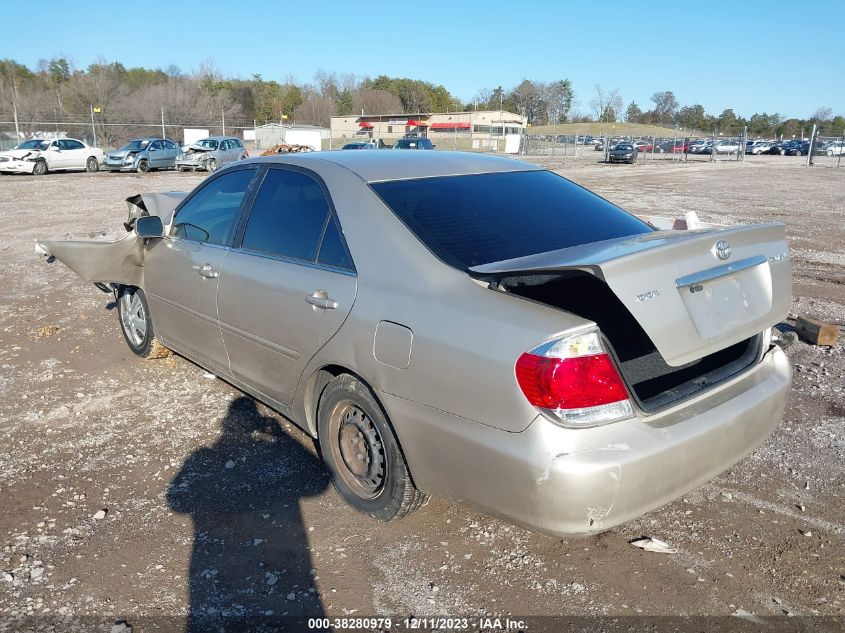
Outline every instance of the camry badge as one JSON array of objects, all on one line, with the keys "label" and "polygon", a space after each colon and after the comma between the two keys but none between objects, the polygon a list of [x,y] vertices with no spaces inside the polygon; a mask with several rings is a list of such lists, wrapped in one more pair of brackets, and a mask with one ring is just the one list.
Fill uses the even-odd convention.
[{"label": "camry badge", "polygon": [[730,256],[732,251],[731,246],[729,242],[725,240],[718,240],[715,244],[712,251],[717,258],[721,260],[727,260]]}]

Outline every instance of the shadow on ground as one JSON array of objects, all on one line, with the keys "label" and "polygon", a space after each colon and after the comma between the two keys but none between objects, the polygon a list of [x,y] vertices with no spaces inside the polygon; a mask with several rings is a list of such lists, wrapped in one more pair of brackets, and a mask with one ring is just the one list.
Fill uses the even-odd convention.
[{"label": "shadow on ground", "polygon": [[189,456],[168,488],[167,501],[173,511],[192,515],[194,540],[189,573],[190,603],[187,630],[191,632],[238,629],[281,619],[290,622],[291,616],[318,617],[324,613],[315,587],[306,529],[303,525],[299,504],[301,499],[321,493],[327,487],[329,480],[319,460],[283,431],[276,419],[261,415],[252,399],[241,396],[233,400],[224,419],[219,439],[211,446],[198,449]]}]

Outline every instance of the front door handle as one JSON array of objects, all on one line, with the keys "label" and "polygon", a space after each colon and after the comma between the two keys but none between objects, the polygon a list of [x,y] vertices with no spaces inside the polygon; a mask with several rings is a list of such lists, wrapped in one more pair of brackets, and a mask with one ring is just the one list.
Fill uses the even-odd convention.
[{"label": "front door handle", "polygon": [[214,270],[210,264],[203,264],[198,270],[199,275],[205,278],[214,278],[218,277],[218,272]]},{"label": "front door handle", "polygon": [[336,309],[338,305],[337,301],[329,298],[327,292],[322,289],[318,289],[311,295],[305,297],[306,302],[312,305],[315,311],[319,309],[323,310],[330,309]]}]

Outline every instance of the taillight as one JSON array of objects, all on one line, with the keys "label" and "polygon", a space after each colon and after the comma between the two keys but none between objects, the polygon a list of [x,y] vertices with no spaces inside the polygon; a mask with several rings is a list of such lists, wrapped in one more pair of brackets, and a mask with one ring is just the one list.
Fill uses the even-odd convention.
[{"label": "taillight", "polygon": [[627,390],[612,360],[602,347],[600,339],[596,330],[552,340],[522,354],[517,361],[515,368],[516,378],[521,390],[530,403],[554,421],[577,427],[594,426],[632,417],[633,411]]}]

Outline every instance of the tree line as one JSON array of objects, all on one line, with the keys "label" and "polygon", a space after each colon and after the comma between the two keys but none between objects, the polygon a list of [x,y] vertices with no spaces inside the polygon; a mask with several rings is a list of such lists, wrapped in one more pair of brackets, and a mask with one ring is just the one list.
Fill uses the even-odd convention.
[{"label": "tree line", "polygon": [[283,121],[327,126],[332,115],[440,112],[489,109],[510,111],[525,115],[531,125],[589,121],[651,123],[705,132],[718,131],[736,132],[747,126],[750,134],[764,136],[797,134],[816,123],[825,125],[826,133],[842,135],[845,121],[841,115],[833,117],[830,108],[820,108],[806,119],[784,119],[776,113],[755,113],[746,120],[729,108],[718,115],[708,114],[700,104],[681,106],[671,91],[654,92],[648,110],[631,101],[626,108],[618,89],[607,90],[597,83],[586,110],[576,98],[571,82],[567,79],[543,82],[526,79],[512,87],[481,88],[470,102],[463,102],[441,85],[421,80],[380,75],[374,78],[318,71],[311,82],[266,80],[256,73],[247,79],[225,77],[211,59],[204,62],[195,70],[188,73],[173,65],[163,69],[129,68],[118,62],[101,61],[76,69],[67,59],[61,57],[40,61],[34,69],[10,59],[0,60],[0,117],[9,122],[15,106],[23,133],[33,134],[45,122],[78,124],[86,121],[95,107],[94,125],[100,140],[109,145],[139,131],[136,123],[158,124],[163,113],[167,126],[218,125],[225,119],[234,128]]}]

